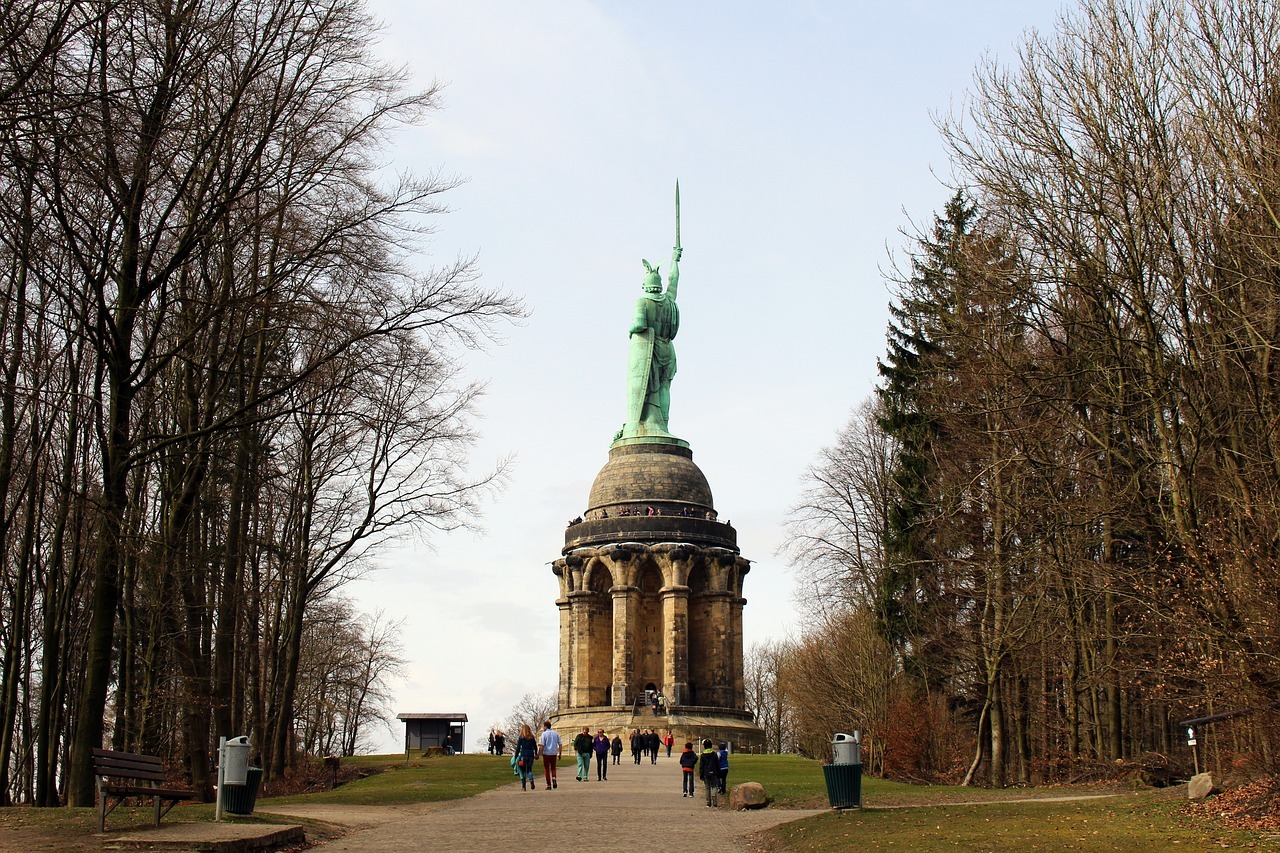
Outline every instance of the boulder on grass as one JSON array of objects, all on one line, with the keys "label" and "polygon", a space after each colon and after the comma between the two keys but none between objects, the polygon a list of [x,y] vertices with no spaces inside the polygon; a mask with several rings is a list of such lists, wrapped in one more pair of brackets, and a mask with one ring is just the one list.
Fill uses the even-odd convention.
[{"label": "boulder on grass", "polygon": [[730,791],[729,804],[731,809],[738,810],[763,808],[768,804],[769,799],[762,785],[756,782],[746,782],[733,786]]},{"label": "boulder on grass", "polygon": [[1194,776],[1189,780],[1187,788],[1188,799],[1194,801],[1201,801],[1206,799],[1210,796],[1222,793],[1223,788],[1220,780],[1216,773],[1204,772]]}]

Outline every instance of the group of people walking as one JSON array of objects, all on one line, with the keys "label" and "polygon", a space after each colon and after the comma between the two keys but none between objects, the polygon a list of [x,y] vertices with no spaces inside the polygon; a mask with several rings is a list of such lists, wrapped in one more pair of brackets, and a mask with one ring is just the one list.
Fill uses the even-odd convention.
[{"label": "group of people walking", "polygon": [[545,721],[540,735],[536,740],[530,725],[524,724],[521,728],[512,759],[521,781],[522,790],[536,791],[536,782],[534,778],[534,767],[536,760],[541,757],[546,790],[558,789],[557,768],[558,760],[561,749],[561,740],[557,732],[552,729],[550,722]]},{"label": "group of people walking", "polygon": [[665,745],[667,757],[670,757],[674,739],[670,730],[663,736],[651,729],[640,730],[636,729],[631,733],[630,740],[631,753],[635,764],[640,764],[643,756],[649,756],[651,764],[656,762],[660,749]]},{"label": "group of people walking", "polygon": [[701,755],[695,754],[692,742],[686,742],[680,757],[680,763],[682,771],[682,797],[695,797],[694,773],[702,779],[706,797],[706,805],[710,807],[716,805],[715,794],[725,794],[729,767],[729,755],[726,742],[720,742],[718,750],[714,749],[711,740],[705,738],[702,742],[703,749]]},{"label": "group of people walking", "polygon": [[[561,737],[546,720],[537,739],[528,723],[522,726],[512,759],[523,790],[537,790],[533,767],[540,757],[546,790],[558,790],[557,767],[562,748]],[[703,782],[707,806],[714,806],[716,794],[725,794],[729,767],[728,743],[721,742],[716,750],[711,739],[703,739],[701,754],[694,752],[693,742],[686,742],[679,758],[682,780],[682,797],[693,797],[695,790],[695,775]],[[586,726],[575,737],[572,744],[577,761],[575,781],[584,782],[589,781],[591,761],[594,756],[597,781],[607,781],[610,755],[614,765],[619,764],[623,746],[621,736],[608,737],[602,728],[593,737]],[[631,746],[636,765],[640,764],[643,755],[649,755],[655,765],[659,751],[664,745],[669,758],[674,740],[670,729],[662,737],[656,731],[635,729],[630,736]]]},{"label": "group of people walking", "polygon": [[589,777],[591,757],[595,757],[597,781],[607,781],[608,760],[616,742],[615,764],[617,755],[621,753],[621,739],[616,737],[612,742],[606,735],[603,729],[599,729],[597,735],[593,738],[588,727],[584,727],[581,733],[576,736],[573,743],[577,759],[577,781],[588,781]]}]

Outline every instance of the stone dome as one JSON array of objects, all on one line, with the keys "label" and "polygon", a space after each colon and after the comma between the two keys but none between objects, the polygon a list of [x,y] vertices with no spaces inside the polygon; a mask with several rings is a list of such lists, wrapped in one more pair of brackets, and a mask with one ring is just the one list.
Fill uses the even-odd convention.
[{"label": "stone dome", "polygon": [[595,479],[588,498],[588,511],[593,517],[601,510],[608,510],[611,516],[624,506],[651,505],[662,510],[664,514],[676,514],[683,508],[693,509],[700,517],[715,510],[712,495],[706,476],[692,460],[692,451],[687,447],[662,443],[638,443],[614,446],[610,451],[608,460]]},{"label": "stone dome", "polygon": [[736,533],[732,527],[718,520],[708,480],[692,458],[692,451],[681,441],[623,441],[611,447],[608,460],[595,479],[588,498],[588,508],[582,519],[573,523],[566,529],[564,554],[579,548],[621,543],[681,542],[737,551]]}]

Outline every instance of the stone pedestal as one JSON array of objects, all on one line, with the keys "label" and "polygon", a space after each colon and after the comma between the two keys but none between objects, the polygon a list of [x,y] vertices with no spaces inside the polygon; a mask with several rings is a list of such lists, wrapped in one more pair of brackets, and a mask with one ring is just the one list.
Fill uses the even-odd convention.
[{"label": "stone pedestal", "polygon": [[[742,654],[743,580],[751,564],[738,553],[735,530],[718,519],[707,482],[684,441],[646,438],[615,441],[607,462],[594,482],[583,522],[568,527],[561,558],[552,565],[560,583],[561,641],[560,707],[553,724],[565,731],[603,728],[612,735],[636,728],[670,729],[677,740],[709,738],[731,742],[738,751],[762,745],[764,736],[745,709]],[[664,696],[665,706],[656,717],[646,700],[654,691]]]}]

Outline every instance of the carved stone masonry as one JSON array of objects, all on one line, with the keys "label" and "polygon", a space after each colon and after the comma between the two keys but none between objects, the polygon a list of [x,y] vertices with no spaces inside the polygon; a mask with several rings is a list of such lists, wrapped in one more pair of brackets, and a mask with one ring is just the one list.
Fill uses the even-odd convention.
[{"label": "carved stone masonry", "polygon": [[[610,458],[593,485],[586,515],[567,529],[565,547],[552,569],[558,580],[561,635],[557,725],[571,731],[584,725],[613,732],[637,727],[670,728],[678,738],[707,738],[732,741],[739,750],[759,745],[763,736],[746,708],[743,675],[743,582],[751,563],[739,554],[734,528],[716,518],[709,487],[685,443],[623,440],[612,447]],[[663,696],[662,717],[654,718],[649,705],[654,694]]]}]

